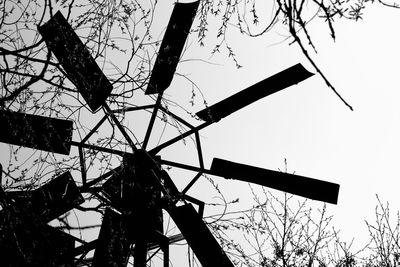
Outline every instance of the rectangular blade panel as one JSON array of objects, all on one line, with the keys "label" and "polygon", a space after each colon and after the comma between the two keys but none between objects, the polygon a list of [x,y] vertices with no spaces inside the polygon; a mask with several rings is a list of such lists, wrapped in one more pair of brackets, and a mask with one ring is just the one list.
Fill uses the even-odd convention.
[{"label": "rectangular blade panel", "polygon": [[0,112],[0,125],[2,129],[0,131],[0,142],[2,142],[52,152],[68,155],[70,150],[70,142],[72,138],[73,127],[73,123],[72,121],[46,117],[2,110]]},{"label": "rectangular blade panel", "polygon": [[70,173],[66,172],[36,190],[30,191],[23,191],[7,192],[7,196],[13,199],[15,203],[31,214],[39,217],[44,222],[49,222],[74,208],[85,201],[74,181]]},{"label": "rectangular blade panel", "polygon": [[[75,240],[72,236],[50,226],[33,220],[27,216],[23,215],[22,217],[12,217],[7,216],[6,224],[1,223],[0,234],[0,250],[2,253],[1,262],[1,266],[74,266],[74,258],[73,251],[75,247]],[[12,218],[12,227],[9,221]],[[4,217],[1,218],[3,223]]]},{"label": "rectangular blade panel", "polygon": [[123,160],[123,163],[118,171],[102,185],[102,192],[111,203],[113,207],[122,212],[132,214],[141,220],[131,223],[142,229],[147,228],[163,232],[163,221],[162,210],[159,204],[161,197],[160,187],[156,185],[157,181],[156,173],[160,171],[153,161],[145,151],[139,150],[132,156],[126,155]]},{"label": "rectangular blade panel", "polygon": [[337,184],[315,179],[271,170],[251,166],[228,161],[216,158],[214,157],[210,171],[214,175],[220,176],[229,179],[234,179],[257,184],[297,195],[312,199],[326,202],[334,204],[337,204],[339,188],[340,186]]},{"label": "rectangular blade panel", "polygon": [[48,47],[56,57],[66,73],[69,80],[74,84],[85,100],[93,112],[97,111],[104,103],[106,99],[110,94],[112,90],[112,85],[94,60],[86,46],[82,42],[59,10],[47,23],[39,26],[38,30],[43,37]]},{"label": "rectangular blade panel", "polygon": [[155,64],[153,68],[148,86],[146,90],[146,94],[162,93],[166,89],[168,88],[172,80],[184,46],[195,16],[200,1],[196,1],[191,3],[176,3],[175,5],[162,42]]},{"label": "rectangular blade panel", "polygon": [[216,122],[234,112],[263,98],[300,82],[312,76],[313,74],[309,72],[300,64],[297,64],[249,87],[217,103],[195,114],[201,119],[208,122]]},{"label": "rectangular blade panel", "polygon": [[110,209],[107,209],[104,216],[96,247],[93,258],[92,267],[112,266],[121,267],[125,267],[128,259],[130,248],[130,243],[128,239],[127,232],[127,226],[122,217],[114,212]]},{"label": "rectangular blade panel", "polygon": [[205,224],[199,214],[195,210],[191,204],[187,204],[182,206],[172,208],[167,210],[174,221],[180,230],[203,267],[212,267],[216,266],[223,267],[232,267],[234,266],[229,259]]}]

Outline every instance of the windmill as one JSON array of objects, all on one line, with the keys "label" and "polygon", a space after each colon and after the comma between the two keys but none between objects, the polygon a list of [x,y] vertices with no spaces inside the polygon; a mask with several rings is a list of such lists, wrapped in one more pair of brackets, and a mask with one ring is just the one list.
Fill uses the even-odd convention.
[{"label": "windmill", "polygon": [[[156,95],[155,104],[113,111],[107,104],[107,99],[114,88],[91,56],[88,50],[59,11],[50,20],[39,27],[39,31],[49,49],[57,59],[67,77],[76,87],[93,113],[102,109],[105,115],[81,141],[72,141],[73,121],[0,110],[0,124],[5,126],[0,133],[1,142],[67,155],[72,145],[78,148],[82,173],[82,186],[78,187],[69,171],[64,173],[39,188],[29,192],[20,191],[6,192],[0,190],[2,209],[0,213],[0,247],[7,252],[6,262],[11,266],[29,265],[36,266],[74,266],[79,264],[88,251],[95,250],[90,266],[126,266],[129,256],[134,256],[134,266],[146,266],[149,250],[158,247],[163,250],[165,267],[169,265],[169,245],[181,239],[185,239],[203,266],[234,266],[203,221],[202,216],[204,206],[201,201],[186,195],[187,191],[205,174],[257,184],[308,198],[336,204],[340,185],[321,180],[269,170],[216,158],[209,169],[204,166],[199,132],[206,127],[251,104],[260,99],[298,83],[312,76],[300,63],[290,67],[196,113],[203,122],[196,127],[162,106],[163,93],[171,83],[200,1],[189,3],[176,3],[146,89],[145,94]],[[88,243],[47,225],[51,220],[84,203],[83,192],[92,192],[109,207],[105,210],[98,239]],[[86,181],[85,148],[120,155],[122,159],[120,166],[92,180]],[[111,120],[123,135],[129,145],[131,152],[122,151],[88,144],[88,140],[107,119]],[[189,136],[195,136],[199,165],[195,166],[188,165],[163,159],[158,155],[160,151]],[[143,142],[138,146],[131,138],[115,114],[119,112],[126,112],[150,108],[151,114]],[[153,148],[148,148],[155,121],[160,112],[170,116],[186,126],[189,130]],[[178,190],[164,166],[170,166],[194,172],[195,176],[183,190]],[[167,211],[183,235],[166,237],[163,230],[163,210]],[[199,206],[197,211],[192,204]],[[82,245],[75,246],[76,241]]]}]

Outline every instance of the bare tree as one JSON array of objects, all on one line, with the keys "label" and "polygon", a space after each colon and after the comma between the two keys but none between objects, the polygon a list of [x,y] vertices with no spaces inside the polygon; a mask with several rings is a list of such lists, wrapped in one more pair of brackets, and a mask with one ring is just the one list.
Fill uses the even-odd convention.
[{"label": "bare tree", "polygon": [[366,222],[371,240],[367,248],[368,253],[367,254],[365,266],[383,266],[390,267],[399,266],[400,262],[400,216],[398,210],[394,218],[391,217],[390,211],[388,203],[383,204],[377,195],[378,204],[375,209],[375,222]]},{"label": "bare tree", "polygon": [[[147,84],[152,64],[154,60],[159,42],[150,33],[157,1],[79,1],[49,1],[41,2],[31,1],[1,1],[0,40],[0,81],[1,85],[0,104],[3,109],[25,112],[39,115],[69,118],[75,121],[74,127],[81,137],[90,130],[84,122],[83,115],[88,113],[76,89],[66,77],[64,71],[52,56],[36,28],[43,24],[58,10],[62,11],[73,28],[78,34],[114,87],[109,103],[116,109],[135,105],[131,100],[135,91],[143,89]],[[274,27],[283,26],[287,31],[292,41],[298,43],[304,53],[329,86],[341,97],[316,64],[308,51],[310,46],[315,51],[312,35],[308,29],[308,23],[314,19],[323,20],[333,39],[335,38],[334,19],[339,18],[358,20],[362,18],[362,12],[370,1],[273,1],[273,4],[266,6],[256,0],[248,1],[219,1],[203,0],[200,4],[196,31],[198,35],[200,45],[204,44],[210,21],[217,21],[221,23],[217,31],[214,53],[225,47],[239,68],[240,64],[235,55],[234,50],[226,39],[229,27],[236,27],[241,33],[254,37],[266,34]],[[53,172],[48,166],[58,161],[57,169],[76,169],[78,158],[55,158],[51,155],[43,154],[33,162],[19,157],[19,161],[26,161],[25,167],[15,162],[21,154],[18,148],[12,148],[9,163],[4,171],[10,179],[7,183],[20,180],[26,184],[24,178],[29,171],[34,173],[29,176],[37,179]],[[113,160],[103,153],[102,157],[92,157],[92,162],[87,162],[89,166],[99,165],[105,171]],[[118,138],[109,138],[99,137],[95,143],[99,145],[105,145],[111,148],[121,145]],[[178,131],[182,127],[174,120],[164,118],[165,122],[174,125]],[[189,80],[193,88],[193,96],[202,96],[194,92],[198,89],[194,81]],[[397,7],[398,5],[377,1],[385,6]],[[271,9],[265,13],[259,7]],[[164,98],[165,104],[172,103]],[[33,165],[37,167],[35,171],[31,170]],[[123,119],[125,115],[121,113],[119,117]]]},{"label": "bare tree", "polygon": [[[326,255],[335,241],[336,236],[330,224],[332,216],[328,215],[325,204],[317,209],[312,209],[306,200],[298,202],[292,195],[284,194],[283,199],[262,188],[250,188],[253,194],[254,206],[246,211],[228,213],[215,223],[211,227],[221,240],[225,248],[238,266],[322,266],[327,265],[330,261]],[[239,238],[232,240],[232,235]]]},{"label": "bare tree", "polygon": [[235,54],[234,44],[229,43],[229,30],[236,29],[242,34],[256,38],[267,34],[274,35],[271,29],[286,29],[286,39],[288,39],[290,44],[297,43],[304,55],[322,78],[326,84],[340,99],[348,108],[353,109],[338,92],[334,86],[317,64],[317,48],[314,42],[316,34],[312,33],[310,29],[310,22],[319,23],[325,25],[327,32],[334,41],[337,35],[335,29],[335,21],[341,19],[357,21],[362,19],[364,10],[370,5],[377,5],[383,7],[399,8],[399,3],[396,1],[386,1],[352,0],[348,1],[334,0],[315,0],[311,1],[301,0],[277,0],[269,2],[253,0],[249,1],[236,1],[206,0],[202,2],[200,14],[200,23],[198,32],[201,45],[205,41],[209,28],[208,23],[211,17],[219,22],[219,26],[216,35],[211,37],[217,39],[213,52],[214,53],[226,50],[235,63],[237,67],[241,67],[240,62],[240,55]]},{"label": "bare tree", "polygon": [[[132,100],[137,90],[143,90],[148,83],[149,74],[160,41],[152,38],[151,29],[157,1],[41,1],[2,1],[0,8],[1,13],[0,28],[0,82],[1,86],[0,101],[1,110],[17,111],[49,117],[58,117],[73,120],[75,133],[81,137],[92,131],[92,120],[85,117],[90,112],[73,85],[66,77],[65,71],[51,53],[36,28],[44,24],[58,9],[63,13],[114,87],[109,100],[110,107],[119,111],[137,107]],[[325,252],[333,241],[339,244],[336,233],[328,228],[332,217],[327,215],[325,206],[314,210],[307,207],[306,202],[298,202],[291,206],[292,197],[287,195],[281,200],[263,189],[263,198],[254,192],[255,207],[239,213],[227,213],[210,225],[237,265],[244,264],[250,266],[305,266],[326,265],[335,262],[337,266],[352,266],[354,257],[347,246],[339,246],[345,255],[336,257]],[[274,15],[259,33],[254,33],[251,24],[256,25],[259,21],[256,2],[202,1],[198,31],[200,44],[204,41],[208,16],[222,16],[222,24],[217,36],[220,42],[215,48],[215,53],[222,46],[226,47],[236,64],[240,66],[232,49],[225,39],[226,30],[235,17],[240,31],[251,36],[258,36],[268,32],[279,20],[288,28],[291,35],[313,64],[299,34],[314,48],[307,26],[308,21],[317,16],[325,18],[334,39],[333,17],[339,16],[359,20],[363,4],[358,8],[357,4],[336,2],[329,4],[316,1],[309,4],[317,8],[315,12],[305,13],[306,2],[287,2],[275,1]],[[9,191],[18,190],[32,193],[37,186],[67,170],[79,173],[82,159],[76,153],[66,157],[51,153],[26,150],[19,147],[10,147],[9,161],[3,173],[2,187]],[[93,170],[99,178],[108,173],[111,168],[121,162],[121,157],[89,149],[84,159],[87,169]],[[106,131],[108,135],[96,135],[89,142],[100,147],[111,149],[119,148],[124,149],[127,145],[114,123],[110,122]],[[59,227],[67,231],[78,231],[80,236],[87,229],[97,228],[97,224],[74,222],[66,215],[57,218]],[[93,192],[84,192],[90,206],[79,206],[77,210],[94,212],[97,217],[105,214],[105,205],[95,199]],[[158,118],[180,131],[183,123],[172,116]],[[248,247],[238,244],[229,238],[230,231],[240,231]],[[10,202],[0,196],[2,210],[6,211]],[[87,265],[84,252],[79,264]],[[123,121],[126,117],[123,111],[116,116]],[[171,101],[163,99],[166,111]],[[135,144],[142,144],[139,138],[134,138]],[[354,11],[348,11],[344,5],[349,5]],[[132,136],[136,134],[124,127]],[[252,19],[248,23],[248,13]],[[326,79],[329,86],[334,89]]]},{"label": "bare tree", "polygon": [[[58,11],[62,12],[101,68],[113,84],[113,92],[109,99],[114,108],[127,107],[135,90],[142,90],[148,79],[151,65],[159,40],[153,41],[150,31],[153,19],[156,2],[148,1],[37,1],[1,1],[0,42],[0,89],[0,102],[2,109],[22,112],[49,117],[57,117],[74,120],[74,128],[81,137],[90,130],[84,117],[89,111],[73,85],[66,77],[64,71],[48,49],[37,29]],[[78,171],[76,156],[62,158],[46,153],[36,153],[34,161],[23,155],[30,152],[19,153],[21,148],[11,147],[10,161],[5,167],[5,186],[12,186],[28,185],[26,177],[33,181],[50,175],[56,175],[67,169]],[[112,160],[106,153],[88,160],[88,166],[98,165],[104,171],[108,169]],[[110,137],[99,136],[95,143],[112,147],[118,146],[120,138],[112,138],[113,132]],[[56,172],[51,166],[56,166]]]},{"label": "bare tree", "polygon": [[365,221],[369,234],[370,240],[366,243],[360,243],[361,236],[357,236],[347,241],[340,236],[340,230],[335,229],[331,221],[333,216],[329,215],[325,203],[316,208],[308,201],[298,201],[293,196],[285,194],[283,199],[265,189],[250,187],[253,194],[254,205],[250,209],[224,213],[224,216],[218,215],[210,217],[209,219],[217,219],[210,226],[234,262],[236,266],[256,266],[281,267],[285,266],[352,267],[376,267],[381,266],[392,267],[399,266],[400,256],[400,226],[399,212],[392,218],[388,203],[384,203],[377,197],[377,204],[375,210],[375,222]]}]

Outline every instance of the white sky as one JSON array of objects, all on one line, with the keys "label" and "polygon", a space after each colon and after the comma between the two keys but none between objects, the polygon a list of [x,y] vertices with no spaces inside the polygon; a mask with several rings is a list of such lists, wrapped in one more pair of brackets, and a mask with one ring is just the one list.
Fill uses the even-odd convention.
[{"label": "white sky", "polygon": [[[318,51],[315,60],[340,93],[354,108],[353,113],[328,89],[318,74],[301,83],[257,102],[211,126],[201,132],[206,166],[209,167],[213,156],[275,170],[284,167],[284,158],[288,160],[289,171],[298,174],[341,184],[338,206],[330,205],[330,212],[334,217],[335,228],[341,229],[344,238],[350,239],[360,234],[367,234],[364,219],[372,219],[376,202],[375,193],[383,200],[389,202],[393,211],[400,209],[397,192],[399,183],[398,165],[400,146],[400,119],[398,64],[400,57],[400,39],[397,27],[400,23],[400,11],[377,6],[366,9],[364,20],[358,22],[338,21],[335,25],[337,39],[335,43],[330,39],[326,28],[321,21],[315,21],[310,26]],[[201,61],[184,62],[179,65],[178,72],[187,75],[197,83],[209,104],[213,104],[271,75],[300,62],[310,71],[315,72],[305,58],[296,44],[289,46],[287,42],[275,44],[284,38],[277,33],[273,33],[261,39],[253,39],[234,34],[228,35],[228,40],[233,48],[243,68],[237,70],[232,62],[226,59],[226,55],[217,55],[209,60],[216,64],[207,64]],[[210,57],[210,48],[198,48],[195,36],[191,36],[191,47],[184,59],[206,59]],[[179,95],[188,98],[191,92],[178,76],[167,91],[170,96]],[[249,192],[242,183],[231,182],[226,194],[228,198],[245,195]],[[155,25],[166,25],[169,15],[156,17]],[[197,192],[205,197],[209,192]],[[214,44],[211,36],[207,42]]]},{"label": "white sky", "polygon": [[[301,83],[262,100],[209,127],[202,132],[206,161],[209,165],[213,156],[275,170],[284,167],[284,157],[288,160],[289,171],[302,175],[334,182],[341,185],[338,206],[330,205],[330,211],[334,216],[334,228],[341,229],[344,239],[367,234],[364,219],[373,220],[377,193],[382,201],[389,201],[393,212],[400,209],[397,192],[399,183],[398,166],[400,143],[400,128],[399,124],[400,112],[397,69],[400,56],[399,48],[400,40],[397,30],[400,20],[400,11],[376,6],[367,9],[362,22],[338,21],[335,25],[337,39],[334,43],[329,37],[326,26],[317,21],[311,24],[312,33],[319,53],[313,58],[341,94],[354,108],[353,113],[329,90],[320,77],[316,75]],[[233,63],[220,56],[212,57],[211,61],[224,65],[219,67],[198,62],[180,64],[178,71],[189,75],[201,88],[210,105],[258,81],[300,62],[310,71],[315,72],[302,54],[297,45],[288,46],[288,42],[272,45],[283,38],[271,32],[270,37],[258,40],[232,34],[229,40],[243,68],[236,70]],[[185,58],[208,58],[208,50],[194,48]],[[234,183],[236,187],[228,193],[244,191],[241,183]],[[182,89],[172,86],[168,90],[168,94],[180,93]]]}]

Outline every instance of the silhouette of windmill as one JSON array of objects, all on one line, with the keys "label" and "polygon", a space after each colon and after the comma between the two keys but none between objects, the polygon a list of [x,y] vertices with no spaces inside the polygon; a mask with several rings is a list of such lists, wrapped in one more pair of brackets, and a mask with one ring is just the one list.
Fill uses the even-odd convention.
[{"label": "silhouette of windmill", "polygon": [[[115,114],[122,110],[112,111],[106,102],[113,88],[84,45],[60,12],[56,13],[47,23],[39,26],[39,30],[49,49],[58,60],[68,78],[76,87],[93,113],[103,108],[105,115],[80,142],[72,141],[73,121],[0,110],[0,125],[4,126],[0,134],[1,142],[68,155],[72,146],[77,146],[81,160],[82,186],[78,187],[70,173],[66,172],[39,188],[29,192],[20,191],[8,192],[0,191],[1,209],[0,216],[0,247],[6,258],[1,260],[8,266],[77,266],[88,251],[95,250],[90,266],[126,266],[129,256],[134,256],[134,266],[146,266],[148,250],[159,246],[164,252],[164,267],[169,266],[169,245],[184,238],[203,266],[234,266],[202,220],[203,203],[185,194],[203,174],[254,183],[308,198],[336,204],[340,185],[311,178],[269,170],[215,158],[209,170],[204,166],[199,131],[262,98],[296,84],[312,76],[302,65],[297,64],[196,113],[203,122],[195,127],[162,106],[163,94],[171,82],[188,34],[197,11],[199,1],[191,3],[176,3],[157,57],[145,94],[157,94],[155,105],[123,109],[124,112],[142,109],[152,109],[152,113],[143,142],[139,148],[132,140]],[[109,207],[105,210],[98,239],[91,242],[85,242],[52,227],[47,223],[84,202],[81,192],[92,192],[91,188],[100,185],[101,200]],[[87,181],[84,148],[123,156],[119,167],[91,181]],[[162,159],[157,153],[190,135],[194,135],[198,152],[199,166],[191,166]],[[87,144],[88,140],[108,118],[121,131],[133,152],[128,152]],[[165,113],[187,126],[189,130],[151,149],[147,148],[158,113]],[[179,191],[163,166],[170,166],[192,171],[196,174],[183,190]],[[166,210],[183,235],[166,236],[163,231],[163,219],[162,210]],[[198,212],[191,203],[199,205]],[[80,246],[75,246],[75,241],[81,242]]]}]

